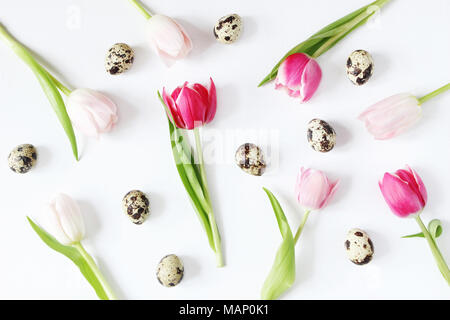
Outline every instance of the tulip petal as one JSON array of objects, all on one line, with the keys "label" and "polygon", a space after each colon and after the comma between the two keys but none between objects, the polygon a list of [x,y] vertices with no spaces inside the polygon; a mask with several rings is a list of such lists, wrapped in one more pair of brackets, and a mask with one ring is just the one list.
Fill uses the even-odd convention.
[{"label": "tulip petal", "polygon": [[[168,96],[165,90],[165,88],[163,88],[163,99],[165,103],[169,109],[170,112],[174,121],[175,121],[175,125],[179,128],[186,128],[186,126],[180,114],[179,113],[174,101],[174,99],[170,96]],[[181,91],[181,87],[174,90],[178,90]],[[172,93],[173,97],[174,93]]]},{"label": "tulip petal", "polygon": [[423,207],[420,199],[414,191],[410,187],[407,182],[404,181],[397,176],[393,175],[390,173],[385,173],[382,180],[379,184],[380,189],[388,205],[394,214],[400,217],[406,217],[410,215],[410,214],[414,214],[422,210]]},{"label": "tulip petal", "polygon": [[311,98],[317,90],[322,78],[322,72],[320,67],[318,63],[312,58],[307,64],[303,72],[301,80],[300,91],[300,96],[302,97],[301,102],[306,102],[311,99]]},{"label": "tulip petal", "polygon": [[209,100],[207,113],[205,122],[207,123],[211,122],[214,118],[216,113],[217,106],[217,102],[216,87],[211,77],[210,79],[210,86],[208,96]]}]

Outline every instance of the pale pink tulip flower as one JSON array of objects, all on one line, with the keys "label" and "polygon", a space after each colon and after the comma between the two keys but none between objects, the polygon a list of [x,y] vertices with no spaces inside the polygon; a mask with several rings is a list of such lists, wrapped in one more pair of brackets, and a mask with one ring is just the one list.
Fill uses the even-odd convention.
[{"label": "pale pink tulip flower", "polygon": [[311,169],[306,169],[302,167],[298,175],[295,190],[298,203],[307,211],[318,210],[326,206],[336,190],[339,181],[330,182],[326,175],[322,171]]},{"label": "pale pink tulip flower", "polygon": [[115,103],[106,96],[96,91],[89,89],[76,89],[70,93],[67,99],[66,105],[69,116],[75,128],[85,135],[93,137],[97,137],[102,133],[110,132],[118,120],[117,107]]},{"label": "pale pink tulip flower", "polygon": [[394,137],[405,131],[415,124],[420,119],[422,110],[418,99],[413,95],[406,93],[401,93],[387,98],[371,106],[358,117],[358,119],[364,122],[367,130],[375,139],[380,140],[389,139]]},{"label": "pale pink tulip flower", "polygon": [[188,55],[192,48],[192,41],[181,25],[171,18],[163,15],[154,15],[148,19],[147,26],[150,43],[156,52],[168,67],[172,66],[176,61],[182,59]]},{"label": "pale pink tulip flower", "polygon": [[314,59],[303,53],[296,53],[289,56],[283,61],[279,67],[276,79],[275,80],[275,89],[284,89],[291,97],[300,98],[301,103],[308,101],[313,96],[321,81],[322,73],[320,66]]}]

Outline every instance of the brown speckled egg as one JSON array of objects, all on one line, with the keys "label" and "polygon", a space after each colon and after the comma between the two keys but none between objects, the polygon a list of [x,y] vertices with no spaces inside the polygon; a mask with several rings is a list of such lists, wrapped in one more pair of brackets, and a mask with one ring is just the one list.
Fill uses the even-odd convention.
[{"label": "brown speckled egg", "polygon": [[363,265],[369,263],[372,259],[374,253],[374,249],[373,244],[371,240],[366,232],[362,230],[357,228],[353,228],[348,232],[345,243],[345,247],[348,258],[354,263],[358,265]]},{"label": "brown speckled egg", "polygon": [[123,209],[132,222],[139,225],[143,223],[149,214],[149,201],[146,195],[142,191],[136,190],[132,190],[125,195],[122,201]]},{"label": "brown speckled egg", "polygon": [[238,166],[245,172],[249,174],[257,176],[261,176],[265,171],[266,165],[262,151],[259,147],[251,143],[245,143],[238,148],[235,155],[235,160]]},{"label": "brown speckled egg", "polygon": [[108,51],[105,61],[105,66],[106,70],[109,74],[114,75],[122,73],[127,70],[132,66],[134,59],[134,53],[133,49],[124,43],[115,43]]},{"label": "brown speckled egg", "polygon": [[35,165],[37,158],[37,154],[36,150],[34,146],[30,144],[23,144],[14,148],[10,153],[8,159],[8,164],[11,170],[17,173],[22,173],[20,174],[26,173]]},{"label": "brown speckled egg", "polygon": [[314,150],[320,152],[326,152],[330,151],[334,148],[336,141],[336,134],[333,128],[325,121],[318,119],[313,119],[308,123],[307,130],[307,138],[309,143]]},{"label": "brown speckled egg", "polygon": [[241,33],[242,29],[242,20],[240,16],[236,14],[231,14],[220,18],[214,27],[213,31],[216,39],[218,41],[225,44],[229,44],[235,42],[239,37]]},{"label": "brown speckled egg", "polygon": [[163,286],[168,287],[173,287],[177,285],[182,279],[184,274],[184,267],[182,262],[179,257],[173,254],[171,254],[162,258],[157,267],[156,275],[158,280]]},{"label": "brown speckled egg", "polygon": [[364,50],[357,50],[352,52],[348,58],[346,66],[347,68],[347,75],[352,83],[359,86],[365,84],[369,80],[373,73],[374,69],[374,63],[370,53]]}]

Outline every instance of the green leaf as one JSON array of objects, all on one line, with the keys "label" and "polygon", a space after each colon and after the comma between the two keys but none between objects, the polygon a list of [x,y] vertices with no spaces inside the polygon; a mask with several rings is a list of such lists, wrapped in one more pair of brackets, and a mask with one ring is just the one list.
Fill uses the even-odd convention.
[{"label": "green leaf", "polygon": [[171,143],[171,147],[177,170],[195,211],[200,222],[207,235],[209,244],[212,249],[215,250],[215,246],[211,226],[205,205],[206,201],[201,183],[200,175],[198,167],[194,162],[193,156],[191,150],[188,146],[185,138],[181,130],[177,128],[170,113],[159,92],[158,93],[158,97],[165,108],[168,120],[170,137]]},{"label": "green leaf", "polygon": [[271,270],[265,281],[261,291],[261,298],[265,300],[272,300],[276,299],[285,291],[292,286],[295,280],[295,244],[291,230],[283,211],[278,201],[272,193],[268,189],[263,188],[268,196],[274,211],[281,234],[282,234],[283,240],[279,247]]},{"label": "green leaf", "polygon": [[[433,238],[437,238],[441,235],[443,231],[441,223],[441,221],[437,219],[432,219],[434,220],[431,220],[428,226],[428,230]],[[424,234],[422,232],[414,234],[401,237],[404,238],[410,238],[419,237],[424,238]]]},{"label": "green leaf", "polygon": [[58,118],[71,144],[73,154],[78,161],[78,151],[75,134],[63,100],[57,86],[44,68],[38,63],[27,49],[6,31],[4,27],[0,25],[0,39],[3,39],[14,51],[31,69],[37,78],[42,88]]},{"label": "green leaf", "polygon": [[58,241],[52,236],[36,224],[27,216],[27,219],[33,229],[43,241],[48,246],[54,250],[64,255],[73,261],[78,267],[83,275],[90,284],[94,289],[98,297],[103,300],[109,300],[108,296],[98,278],[97,277],[95,272],[86,260],[76,248],[72,246],[67,246],[62,244]]},{"label": "green leaf", "polygon": [[[366,22],[374,12],[369,14],[365,11],[370,7],[376,5],[380,7],[390,0],[377,0],[337,20],[323,28],[316,33],[287,52],[279,61],[265,78],[259,83],[258,87],[259,87],[276,78],[280,64],[290,55],[296,53],[304,53],[312,56],[328,41],[332,39],[330,44],[327,44],[327,48],[319,54],[322,54],[331,48],[352,31]],[[368,16],[349,29],[348,24],[355,20],[360,19],[360,15],[366,15]],[[333,37],[337,37],[334,40]]]}]

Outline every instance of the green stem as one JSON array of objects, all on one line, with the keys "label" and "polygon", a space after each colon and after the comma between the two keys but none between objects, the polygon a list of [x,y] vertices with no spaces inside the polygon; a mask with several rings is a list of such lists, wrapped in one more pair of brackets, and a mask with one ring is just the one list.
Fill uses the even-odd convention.
[{"label": "green stem", "polygon": [[419,225],[427,241],[441,273],[449,285],[450,285],[450,271],[434,239],[429,232],[423,223],[419,215],[418,214],[415,218],[415,219]]},{"label": "green stem", "polygon": [[45,70],[48,76],[54,83],[57,88],[67,96],[70,95],[71,91],[70,89],[69,89],[46,70]]},{"label": "green stem", "polygon": [[129,0],[139,11],[146,19],[150,19],[152,16],[143,6],[138,0]]},{"label": "green stem", "polygon": [[296,244],[301,234],[305,224],[308,218],[311,211],[312,210],[306,210],[303,216],[300,226],[298,228],[294,238],[294,243]]},{"label": "green stem", "polygon": [[419,104],[420,105],[421,105],[429,100],[442,93],[450,89],[450,83],[448,83],[440,88],[420,98],[418,98]]},{"label": "green stem", "polygon": [[102,274],[99,269],[92,257],[88,254],[79,241],[78,243],[77,243],[73,245],[79,252],[91,269],[104,290],[108,298],[108,300],[117,300],[117,299],[111,288]]},{"label": "green stem", "polygon": [[194,128],[194,132],[198,162],[199,162],[200,172],[203,188],[206,200],[209,204],[209,208],[206,208],[211,228],[215,246],[216,260],[218,267],[223,267],[224,265],[223,257],[221,247],[221,238],[213,212],[209,194],[204,163],[200,136],[199,132],[199,128]]},{"label": "green stem", "polygon": [[316,58],[325,52],[332,46],[336,44],[343,36],[354,28],[364,20],[371,16],[374,12],[367,11],[371,6],[377,6],[381,8],[383,6],[390,0],[378,0],[368,5],[366,10],[356,17],[350,21],[345,24],[341,27],[343,30],[335,35],[329,39],[312,54],[312,58]]}]

